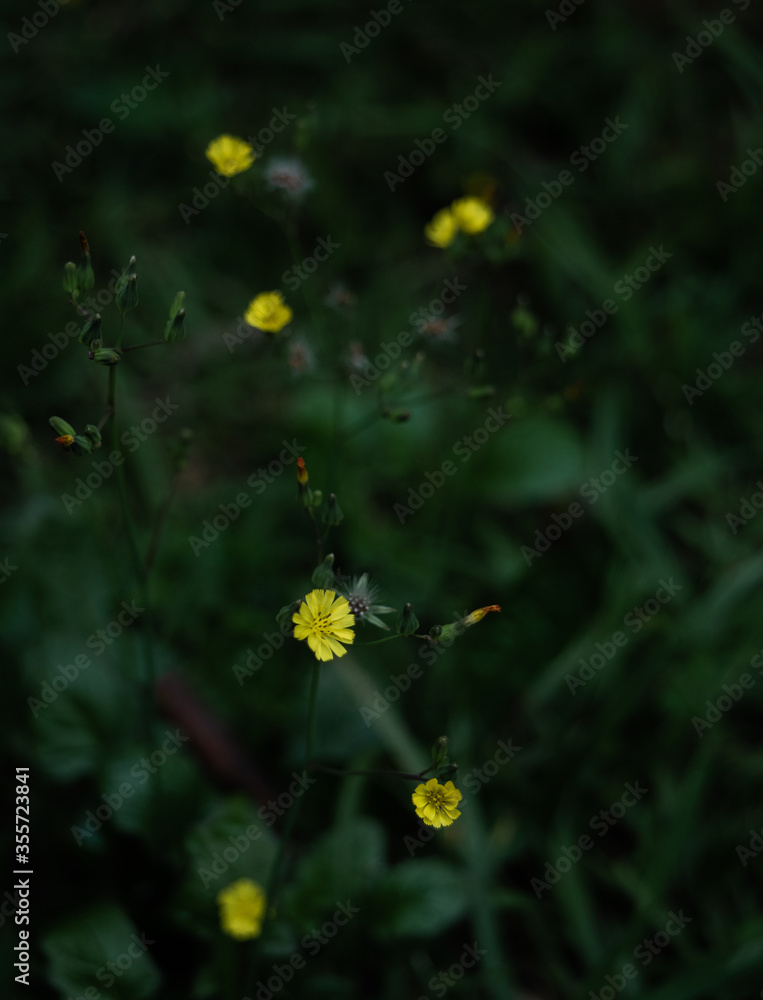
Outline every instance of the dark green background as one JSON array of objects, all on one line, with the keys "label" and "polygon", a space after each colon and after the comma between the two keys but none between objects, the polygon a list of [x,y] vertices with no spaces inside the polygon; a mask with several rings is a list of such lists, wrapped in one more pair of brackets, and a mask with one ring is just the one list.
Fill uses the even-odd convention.
[{"label": "dark green background", "polygon": [[[127,319],[126,344],[159,337],[175,291],[187,291],[187,341],[134,355],[118,369],[120,432],[168,396],[181,407],[127,462],[128,487],[143,551],[172,476],[171,439],[187,426],[195,436],[150,582],[159,671],[181,676],[272,792],[286,790],[302,760],[310,651],[291,641],[241,686],[232,672],[274,627],[278,609],[309,590],[316,546],[289,468],[197,558],[188,540],[294,437],[304,447],[312,484],[337,494],[346,517],[329,542],[343,573],[371,572],[389,605],[412,602],[424,629],[489,603],[503,606],[449,649],[376,724],[364,726],[348,678],[372,693],[420,658],[407,640],[362,650],[323,670],[318,722],[320,759],[335,766],[425,768],[430,742],[447,732],[464,794],[462,817],[410,856],[404,838],[418,834],[407,781],[321,778],[304,798],[272,939],[259,956],[258,978],[299,950],[300,937],[329,919],[339,898],[356,900],[362,911],[278,996],[435,997],[431,981],[476,940],[489,954],[453,988],[453,996],[585,999],[632,962],[640,973],[622,996],[748,1000],[763,989],[761,858],[741,863],[736,851],[761,825],[760,677],[750,661],[761,647],[762,515],[729,525],[762,476],[760,350],[740,329],[763,311],[760,287],[761,174],[724,199],[716,188],[762,144],[760,16],[752,4],[689,66],[674,60],[721,9],[681,3],[585,3],[552,29],[542,3],[410,3],[348,63],[340,49],[371,16],[364,4],[244,1],[221,19],[212,4],[69,2],[16,53],[7,39],[38,6],[3,11],[0,211],[4,379],[0,401],[2,558],[17,567],[0,588],[5,655],[3,808],[11,815],[13,766],[31,766],[33,809],[33,985],[19,996],[76,997],[91,983],[108,997],[243,997],[240,949],[219,933],[214,895],[226,879],[202,889],[198,864],[252,822],[260,803],[210,770],[207,749],[188,745],[161,770],[161,808],[139,797],[78,848],[70,832],[145,752],[138,686],[145,621],[128,631],[35,720],[26,702],[136,595],[113,478],[70,515],[60,499],[92,465],[57,448],[47,418],[96,423],[104,408],[107,375],[75,340],[26,385],[18,369],[74,316],[59,283],[63,262],[78,259],[80,228],[91,243],[97,291],[136,254],[141,304]],[[249,136],[266,126],[276,107],[298,116],[258,160],[299,153],[315,181],[297,223],[302,255],[328,236],[342,245],[296,294],[281,279],[293,260],[281,229],[232,183],[186,226],[177,207],[210,179],[204,147],[220,132]],[[380,415],[375,385],[357,396],[342,365],[353,339],[373,358],[455,276],[468,287],[454,308],[463,322],[452,344],[414,344],[427,354],[416,373],[392,386],[382,405],[411,412],[401,424]],[[286,363],[288,341],[245,341],[231,353],[223,341],[256,293],[281,287],[295,313],[291,336],[305,336],[317,367],[297,378]],[[497,220],[485,236],[444,252],[425,246],[423,225],[476,182],[475,174],[492,177]],[[512,419],[403,525],[393,511],[500,405]],[[490,74],[501,87],[392,194],[383,178]],[[529,568],[521,551],[627,448],[639,460]],[[531,884],[636,780],[650,791],[538,900]],[[136,930],[157,942],[108,992],[94,976]],[[573,357],[560,358],[554,345],[610,297],[620,309]],[[575,181],[517,240],[510,219],[567,168]],[[564,678],[621,629],[629,644],[572,696]],[[51,165],[107,116],[114,131],[59,183]],[[570,157],[617,115],[628,127],[584,173],[570,167]],[[700,738],[692,723],[747,671],[756,684]],[[157,63],[170,76],[122,121],[110,107]],[[627,303],[613,289],[660,245],[673,256]],[[645,967],[633,952],[682,908],[692,922]],[[747,350],[689,406],[684,390],[736,339]],[[665,578],[682,589],[636,636],[622,622],[653,595]],[[522,748],[476,795],[465,779],[509,739]],[[229,872],[265,879],[269,850],[259,845]],[[322,304],[337,280],[358,298],[347,316]],[[5,918],[2,991],[11,995],[14,928]],[[103,312],[109,337],[118,329],[114,306]],[[324,319],[323,333],[314,331],[309,301]],[[470,399],[468,389],[488,385],[493,395]],[[473,370],[474,350],[484,350],[484,371]],[[11,852],[1,887],[11,889]]]}]

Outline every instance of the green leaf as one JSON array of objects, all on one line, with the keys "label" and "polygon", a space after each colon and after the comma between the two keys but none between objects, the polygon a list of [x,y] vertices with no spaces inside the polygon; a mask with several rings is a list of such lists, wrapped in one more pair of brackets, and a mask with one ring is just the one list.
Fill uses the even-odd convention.
[{"label": "green leaf", "polygon": [[49,982],[67,995],[82,996],[88,988],[102,994],[106,988],[110,1000],[139,1000],[151,994],[159,985],[160,977],[150,954],[152,942],[150,935],[138,930],[118,907],[103,904],[71,917],[48,934],[41,944],[50,962]]},{"label": "green leaf", "polygon": [[354,905],[359,898],[364,895],[385,870],[385,837],[383,828],[374,820],[360,817],[325,835],[299,866],[295,879],[296,887],[292,902],[295,919],[314,920],[316,911],[350,899]]},{"label": "green leaf", "polygon": [[433,936],[443,931],[462,917],[467,908],[468,900],[463,876],[449,864],[437,859],[403,861],[386,875],[379,887],[375,901],[379,908],[375,927],[383,936]]}]

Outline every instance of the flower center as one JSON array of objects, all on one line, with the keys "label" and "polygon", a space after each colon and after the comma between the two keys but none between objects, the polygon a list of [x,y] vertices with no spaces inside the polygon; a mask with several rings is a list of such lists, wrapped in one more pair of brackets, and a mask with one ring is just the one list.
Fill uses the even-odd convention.
[{"label": "flower center", "polygon": [[368,600],[359,596],[351,596],[348,601],[351,613],[357,617],[363,617],[368,611],[370,606]]},{"label": "flower center", "polygon": [[324,633],[332,631],[331,624],[331,616],[327,613],[322,613],[315,618],[312,626],[314,631]]}]

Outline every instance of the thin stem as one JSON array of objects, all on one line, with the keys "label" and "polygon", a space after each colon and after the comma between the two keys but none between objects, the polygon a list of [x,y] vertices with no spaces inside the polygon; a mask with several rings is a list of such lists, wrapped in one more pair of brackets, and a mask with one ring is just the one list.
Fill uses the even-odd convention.
[{"label": "thin stem", "polygon": [[318,555],[318,566],[323,562],[323,541],[318,525],[311,507],[307,507],[306,510],[313,524],[315,530]]},{"label": "thin stem", "polygon": [[162,340],[157,340],[157,341],[142,343],[144,344],[133,345],[121,348],[122,354],[132,351],[140,349],[154,346],[163,345],[168,342]]},{"label": "thin stem", "polygon": [[370,646],[379,644],[391,641],[395,639],[402,638],[404,637],[402,633],[396,633],[396,634],[389,636],[384,637],[380,639],[362,643],[355,643],[356,646]]},{"label": "thin stem", "polygon": [[402,633],[397,633],[393,635],[384,637],[380,639],[362,643],[355,643],[355,646],[370,646],[391,641],[398,638],[412,638],[425,640],[432,642],[432,636],[414,633],[406,636]]},{"label": "thin stem", "polygon": [[144,572],[147,578],[150,573],[157,553],[163,530],[169,510],[177,490],[179,479],[179,473],[176,471],[173,475],[168,493],[162,506],[158,512],[153,534],[150,542],[144,565]]},{"label": "thin stem", "polygon": [[350,776],[355,775],[378,776],[391,776],[414,780],[419,780],[436,767],[435,764],[418,773],[403,772],[390,769],[371,769],[349,770],[338,769],[315,763],[310,765],[311,770],[318,770],[325,773],[336,776]]},{"label": "thin stem", "polygon": [[[295,799],[288,813],[281,835],[276,856],[265,888],[266,902],[266,910],[260,937],[253,942],[250,951],[247,973],[245,979],[245,993],[252,987],[256,968],[258,945],[267,923],[273,912],[282,879],[281,877],[285,853],[293,831],[302,801],[303,796]],[[320,671],[320,662],[316,661],[313,666],[309,693],[305,768],[310,770],[315,738],[315,720]]]}]

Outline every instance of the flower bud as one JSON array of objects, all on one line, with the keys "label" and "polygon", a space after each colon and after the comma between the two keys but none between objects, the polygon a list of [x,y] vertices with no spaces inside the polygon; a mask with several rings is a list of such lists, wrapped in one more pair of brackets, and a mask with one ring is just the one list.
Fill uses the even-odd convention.
[{"label": "flower bud", "polygon": [[67,422],[61,418],[54,416],[49,419],[50,426],[60,435],[74,437],[76,433],[75,429]]},{"label": "flower bud", "polygon": [[308,474],[304,460],[301,456],[297,458],[297,479],[300,487],[306,486],[308,481]]},{"label": "flower bud", "polygon": [[185,313],[185,293],[181,291],[177,293],[170,310],[168,322],[165,326],[164,338],[166,342],[176,342],[184,339],[186,333],[184,325]]},{"label": "flower bud", "polygon": [[77,269],[76,278],[78,287],[83,290],[91,289],[95,283],[94,273],[91,263],[89,254],[83,258],[83,261]]},{"label": "flower bud", "polygon": [[64,266],[64,273],[62,283],[63,290],[74,296],[77,292],[77,266],[72,262],[67,262]]},{"label": "flower bud", "polygon": [[84,344],[93,349],[93,342],[100,339],[101,335],[101,318],[100,314],[95,314],[83,327],[78,338],[80,343]]},{"label": "flower bud", "polygon": [[[121,312],[125,313],[136,307],[138,303],[137,280],[137,275],[133,273],[124,275],[117,281],[116,290],[116,306]],[[130,260],[134,264],[134,257]]]},{"label": "flower bud", "polygon": [[112,366],[118,364],[121,359],[121,354],[115,350],[110,348],[98,348],[97,350],[89,352],[96,363]]},{"label": "flower bud", "polygon": [[333,566],[335,558],[334,554],[330,553],[325,557],[323,561],[314,571],[311,578],[311,582],[315,587],[323,589],[334,589],[336,585],[336,580],[333,570]]},{"label": "flower bud", "polygon": [[323,513],[322,521],[328,526],[337,526],[342,520],[344,515],[336,500],[336,496],[332,492],[329,497],[327,505]]},{"label": "flower bud", "polygon": [[468,389],[466,393],[467,398],[474,400],[481,400],[492,397],[495,393],[495,387],[491,385],[484,385],[482,386],[473,386]]},{"label": "flower bud", "polygon": [[100,430],[94,425],[88,424],[85,429],[84,435],[91,441],[94,448],[96,449],[102,446],[102,438]]},{"label": "flower bud", "polygon": [[185,310],[181,309],[174,317],[166,323],[164,336],[165,342],[179,342],[185,338],[186,332],[184,323],[185,319]]},{"label": "flower bud", "polygon": [[296,599],[291,605],[282,607],[276,617],[279,626],[283,627],[286,622],[290,623],[290,627],[288,631],[288,635],[293,635],[294,627],[292,620],[293,615],[300,610],[302,599]]},{"label": "flower bud", "polygon": [[79,238],[82,251],[82,256],[81,261],[76,273],[77,286],[81,289],[89,289],[93,287],[95,282],[91,261],[89,244],[83,231],[80,231]]},{"label": "flower bud", "polygon": [[83,435],[76,435],[70,447],[73,454],[79,455],[84,454],[90,454],[93,449],[91,441]]},{"label": "flower bud", "polygon": [[419,622],[412,608],[412,603],[406,603],[401,613],[399,614],[397,622],[397,633],[403,635],[410,635],[415,633],[419,627]]},{"label": "flower bud", "polygon": [[447,736],[441,736],[434,743],[431,750],[432,760],[434,764],[439,766],[447,761],[448,755],[449,741]]},{"label": "flower bud", "polygon": [[438,780],[443,779],[452,779],[456,774],[458,770],[458,765],[454,762],[450,762],[446,760],[436,768],[436,776]]}]

